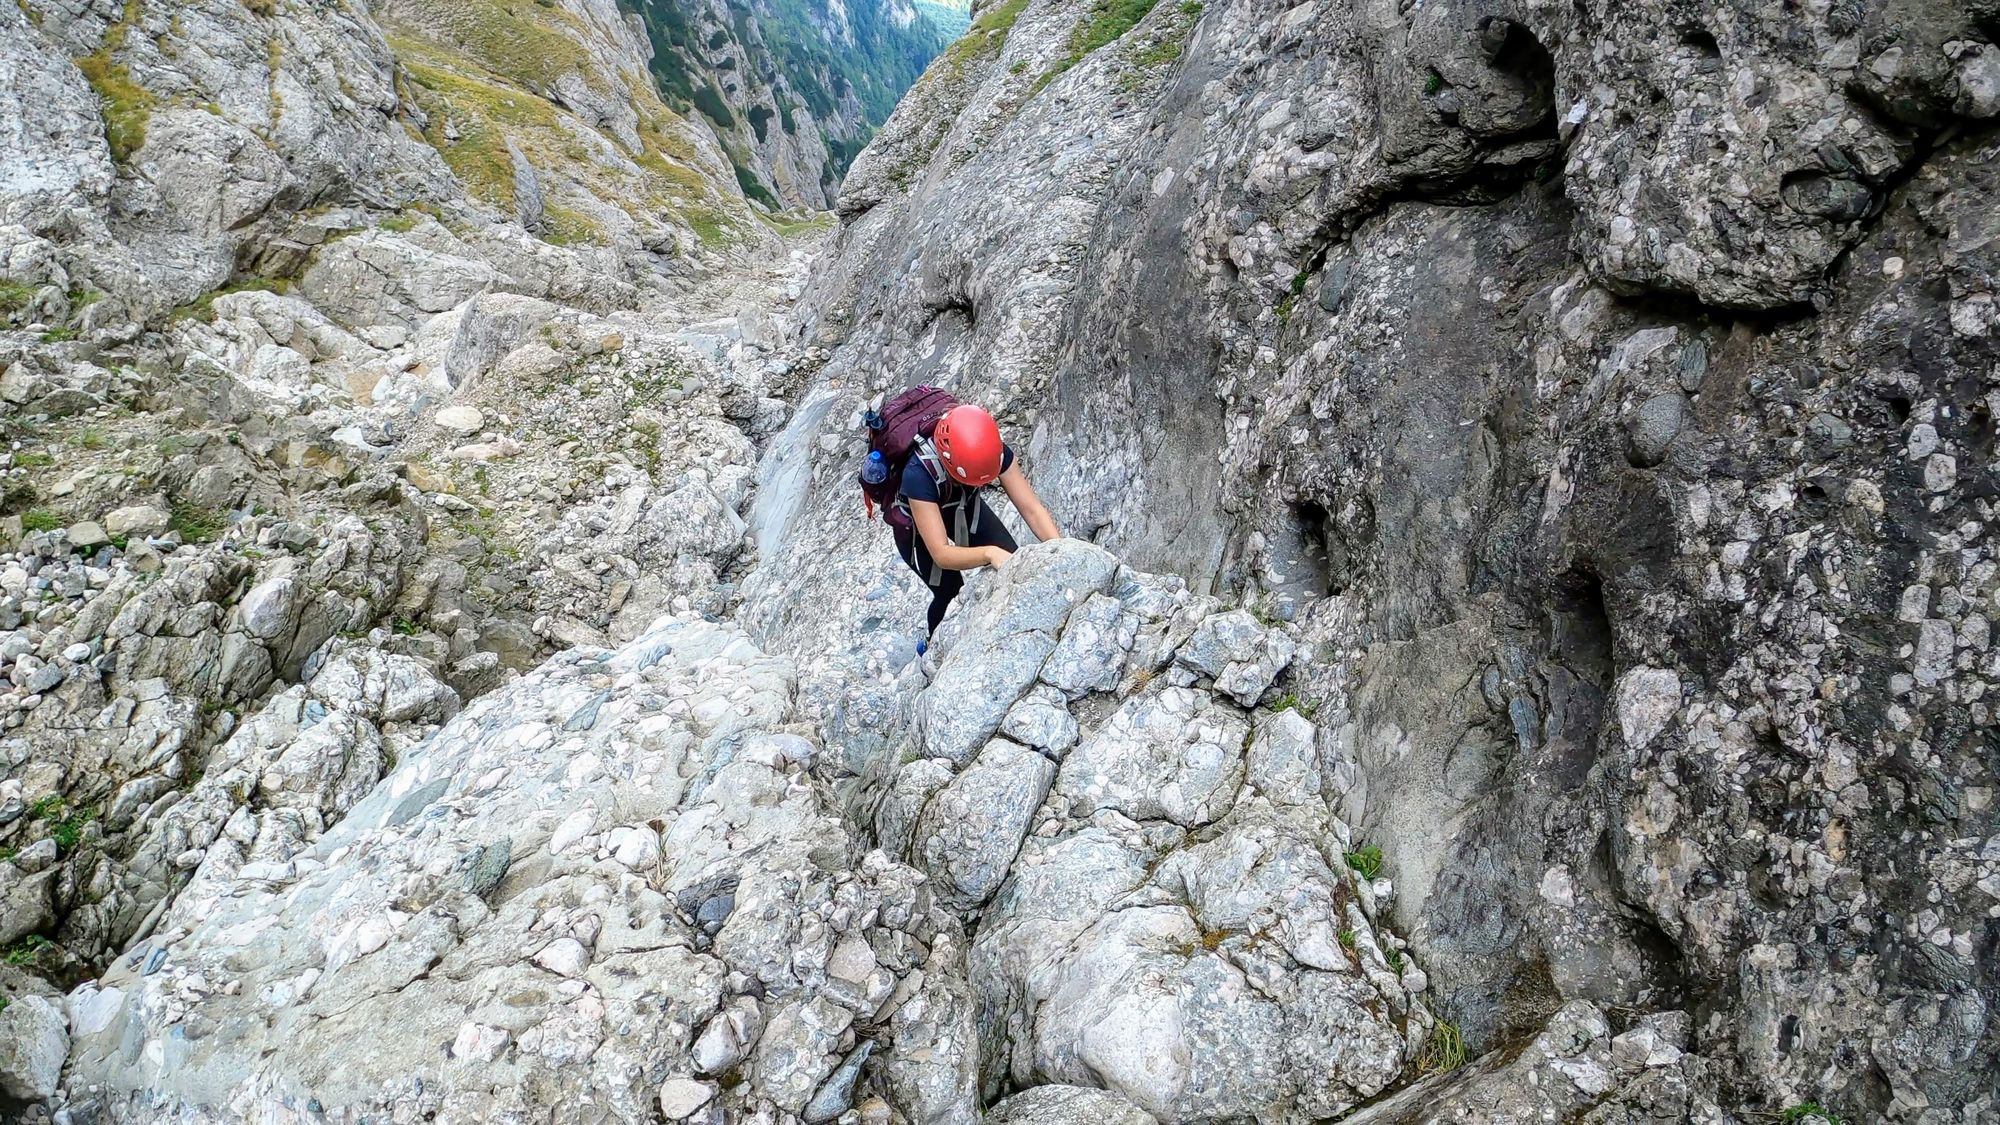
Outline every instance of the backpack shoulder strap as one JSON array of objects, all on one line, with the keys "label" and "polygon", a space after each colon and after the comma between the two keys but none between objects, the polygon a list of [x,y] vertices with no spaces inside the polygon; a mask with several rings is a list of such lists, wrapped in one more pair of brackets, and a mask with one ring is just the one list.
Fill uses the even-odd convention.
[{"label": "backpack shoulder strap", "polygon": [[922,463],[934,482],[940,485],[951,483],[943,469],[941,460],[929,436],[919,434],[912,440],[911,455]]}]

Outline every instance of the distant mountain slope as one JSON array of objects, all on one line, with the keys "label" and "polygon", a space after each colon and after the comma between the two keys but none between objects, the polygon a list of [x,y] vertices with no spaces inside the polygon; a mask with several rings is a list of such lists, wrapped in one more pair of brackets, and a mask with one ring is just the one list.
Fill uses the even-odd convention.
[{"label": "distant mountain slope", "polygon": [[550,242],[612,244],[668,251],[673,229],[692,231],[701,243],[713,246],[746,234],[748,214],[729,186],[730,171],[699,121],[667,108],[648,81],[646,39],[612,0],[551,0],[544,4],[511,4],[494,0],[386,0],[377,10],[403,69],[403,92],[418,111],[422,138],[435,147],[471,196],[512,216]]},{"label": "distant mountain slope", "polygon": [[923,71],[964,24],[947,6],[886,0],[622,0],[641,19],[654,50],[650,66],[662,97],[675,109],[706,116],[728,152],[745,195],[773,208],[828,208],[851,161]]},{"label": "distant mountain slope", "polygon": [[916,0],[914,5],[919,13],[950,39],[954,40],[965,32],[970,24],[970,5],[963,5],[946,0],[942,3],[929,0]]}]

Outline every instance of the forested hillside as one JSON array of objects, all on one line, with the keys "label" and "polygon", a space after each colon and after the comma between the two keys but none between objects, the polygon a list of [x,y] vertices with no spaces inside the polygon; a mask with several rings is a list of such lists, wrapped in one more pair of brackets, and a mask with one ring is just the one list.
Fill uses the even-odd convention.
[{"label": "forested hillside", "polygon": [[629,0],[644,23],[653,46],[652,71],[662,97],[678,110],[703,113],[721,137],[745,195],[770,207],[828,208],[848,165],[931,61],[965,25],[964,13],[938,5],[914,5],[905,0],[732,0]]}]

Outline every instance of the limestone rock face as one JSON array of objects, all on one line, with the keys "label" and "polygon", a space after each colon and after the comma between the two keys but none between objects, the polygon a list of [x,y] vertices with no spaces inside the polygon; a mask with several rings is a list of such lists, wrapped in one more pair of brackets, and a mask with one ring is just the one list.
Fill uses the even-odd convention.
[{"label": "limestone rock face", "polygon": [[[2000,1100],[1993,647],[2000,65],[1990,4],[1720,3],[994,2],[905,99],[840,189],[838,231],[758,219],[744,191],[824,203],[839,145],[661,98],[659,4],[29,0],[0,10],[0,861],[0,1116],[80,1122],[405,1120],[975,1125],[990,1122],[1831,1121],[1974,1125]],[[854,495],[864,406],[921,381],[989,406],[1067,537],[1037,544],[994,492],[1023,549],[977,572],[934,637],[922,627],[924,592]],[[734,63],[736,107],[788,109],[729,10],[714,5],[663,42]],[[894,0],[825,8],[842,44],[917,13]]]},{"label": "limestone rock face", "polygon": [[[1239,777],[1276,807],[1327,805],[1353,837],[1307,832],[1326,852],[1378,845],[1381,875],[1363,885],[1472,1049],[1530,1041],[1573,1005],[1661,1014],[1713,1003],[1687,1039],[1684,1102],[1620,1071],[1532,1112],[1612,1120],[1652,1102],[1697,1120],[1814,1103],[1847,1117],[1972,1121],[2000,1083],[1984,1045],[1993,880],[1990,668],[1994,189],[1985,77],[1996,47],[1977,5],[1722,6],[1693,14],[1661,5],[1157,5],[1109,43],[1078,55],[1089,7],[1046,0],[984,12],[954,58],[914,89],[844,185],[840,239],[808,285],[799,332],[829,356],[766,457],[744,621],[786,651],[859,650],[815,696],[831,716],[891,713],[862,676],[897,677],[922,604],[850,497],[859,411],[877,394],[931,382],[990,407],[1064,530],[1115,551],[1132,570],[1181,575],[1196,593],[1127,635],[1099,604],[1071,612],[1153,674],[1144,685],[1064,654],[1038,674],[1079,722],[1047,801],[1189,832],[1227,832]],[[984,719],[937,741],[935,716],[879,810],[884,829],[903,832],[989,738]],[[1044,706],[1012,687],[1035,651],[994,652],[1004,739],[1041,748],[1066,741]],[[1015,1048],[1014,1086],[1113,1073]],[[1172,1084],[1134,1071],[1119,1092],[1162,1119],[1201,1111],[1134,1092]],[[1268,721],[1221,721],[1263,703],[1311,723],[1311,743]],[[1487,1072],[1524,1114],[1544,1080]],[[1241,621],[1289,623],[1254,653],[1233,637]],[[974,937],[981,949],[1011,894],[1002,886]],[[933,690],[950,685],[950,622]],[[1049,1010],[1023,1003],[1015,1042]],[[1491,1106],[1475,1080],[1449,1104]]]},{"label": "limestone rock face", "polygon": [[452,190],[449,172],[433,150],[389,123],[398,108],[390,49],[365,13],[308,7],[267,16],[233,0],[170,5],[28,5],[6,14],[7,40],[25,81],[8,83],[11,96],[35,99],[7,115],[16,130],[7,163],[30,193],[10,196],[6,221],[63,245],[85,240],[89,252],[70,288],[83,281],[151,311],[181,303],[230,279],[242,233],[315,201],[332,198],[392,208],[411,200],[441,200]]}]

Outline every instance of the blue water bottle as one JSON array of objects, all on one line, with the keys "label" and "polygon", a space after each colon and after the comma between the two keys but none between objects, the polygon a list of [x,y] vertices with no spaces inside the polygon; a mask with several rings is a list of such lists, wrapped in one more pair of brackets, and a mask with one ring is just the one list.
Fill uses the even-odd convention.
[{"label": "blue water bottle", "polygon": [[861,478],[868,485],[882,484],[888,477],[889,467],[880,450],[871,450],[861,470]]}]

